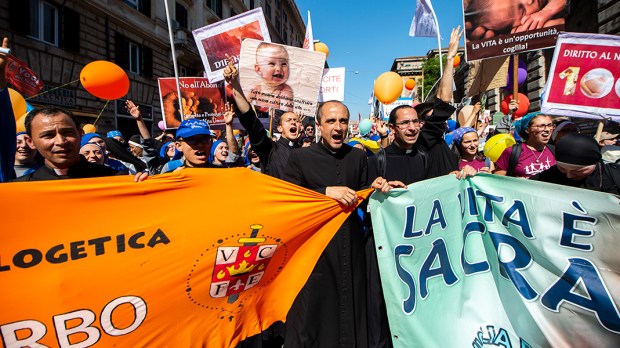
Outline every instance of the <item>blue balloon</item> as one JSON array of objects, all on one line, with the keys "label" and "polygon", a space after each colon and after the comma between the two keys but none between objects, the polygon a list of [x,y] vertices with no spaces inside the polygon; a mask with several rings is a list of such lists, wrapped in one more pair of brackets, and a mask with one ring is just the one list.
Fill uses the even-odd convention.
[{"label": "blue balloon", "polygon": [[360,135],[364,135],[368,134],[371,130],[372,128],[372,124],[370,120],[368,119],[365,119],[361,120],[358,126],[360,134]]},{"label": "blue balloon", "polygon": [[35,108],[30,104],[27,101],[26,103],[26,107],[27,105],[26,112],[29,112]]}]

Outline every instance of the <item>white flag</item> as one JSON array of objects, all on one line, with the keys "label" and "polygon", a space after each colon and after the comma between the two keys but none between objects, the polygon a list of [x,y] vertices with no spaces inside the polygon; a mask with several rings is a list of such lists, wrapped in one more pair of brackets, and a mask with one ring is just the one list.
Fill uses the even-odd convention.
[{"label": "white flag", "polygon": [[314,42],[312,28],[311,22],[310,11],[308,11],[308,22],[307,24],[305,36],[302,48],[310,51],[314,51]]},{"label": "white flag", "polygon": [[411,25],[409,34],[410,36],[425,37],[436,37],[438,31],[437,29],[438,27],[435,19],[436,17],[430,0],[417,0],[416,9],[414,17]]}]

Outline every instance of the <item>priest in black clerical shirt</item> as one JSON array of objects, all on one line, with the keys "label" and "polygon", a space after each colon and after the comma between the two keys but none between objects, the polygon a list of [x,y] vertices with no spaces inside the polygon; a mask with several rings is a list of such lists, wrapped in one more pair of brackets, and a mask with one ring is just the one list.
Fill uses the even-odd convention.
[{"label": "priest in black clerical shirt", "polygon": [[394,109],[390,114],[388,123],[390,131],[394,133],[394,142],[382,151],[385,151],[372,158],[369,163],[370,178],[381,176],[390,181],[399,181],[406,185],[426,179],[448,174],[458,169],[458,159],[443,140],[444,125],[456,108],[448,104],[452,99],[452,93],[454,68],[452,63],[458,51],[458,44],[462,33],[459,27],[452,30],[444,72],[440,82],[436,102],[420,104],[414,108],[410,106],[400,106]]},{"label": "priest in black clerical shirt", "polygon": [[[302,347],[306,346],[325,347],[368,347],[367,325],[366,268],[365,244],[360,221],[357,214],[351,214],[330,242],[322,254],[306,284],[297,297],[286,319],[285,347]],[[385,192],[391,187],[383,178],[376,178],[371,185],[368,180],[366,155],[363,151],[344,144],[348,132],[349,112],[345,105],[337,101],[328,101],[318,109],[317,126],[322,134],[320,142],[309,147],[297,149],[291,152],[285,171],[284,179],[297,185],[311,189],[335,199],[345,206],[356,206],[358,199],[356,191],[370,186]]]}]

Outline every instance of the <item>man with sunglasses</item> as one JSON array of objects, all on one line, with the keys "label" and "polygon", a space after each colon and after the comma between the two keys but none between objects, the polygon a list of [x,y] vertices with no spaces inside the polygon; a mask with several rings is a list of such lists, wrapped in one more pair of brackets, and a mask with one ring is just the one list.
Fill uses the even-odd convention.
[{"label": "man with sunglasses", "polygon": [[221,168],[208,163],[208,161],[215,133],[211,131],[207,122],[203,120],[195,119],[188,119],[181,122],[176,133],[176,140],[175,147],[184,154],[181,159],[171,161],[165,164],[160,173],[171,172],[180,168]]},{"label": "man with sunglasses", "polygon": [[310,142],[313,143],[315,142],[315,132],[314,128],[312,124],[308,124],[306,125],[305,126],[305,134],[306,138],[310,139]]}]

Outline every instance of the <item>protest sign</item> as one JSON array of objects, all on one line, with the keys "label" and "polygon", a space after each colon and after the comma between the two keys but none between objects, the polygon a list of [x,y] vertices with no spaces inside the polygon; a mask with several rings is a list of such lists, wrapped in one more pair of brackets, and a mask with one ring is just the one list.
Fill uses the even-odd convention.
[{"label": "protest sign", "polygon": [[554,46],[558,33],[564,30],[567,0],[547,1],[549,2],[535,1],[522,2],[517,0],[500,1],[478,0],[463,0],[464,18],[466,31],[465,42],[466,59],[470,61],[520,53]]},{"label": "protest sign", "polygon": [[183,107],[184,119],[195,118],[206,120],[210,124],[223,124],[223,109],[225,102],[224,82],[210,83],[207,78],[193,77],[180,77],[179,83],[182,96],[181,103],[179,103],[175,78],[159,78],[158,80],[160,95],[160,99],[163,117],[166,129],[177,128],[182,120],[180,114],[179,107]]},{"label": "protest sign", "polygon": [[472,62],[471,67],[468,72],[468,76],[465,83],[466,96],[470,97],[479,95],[489,90],[502,87],[506,85],[509,63],[507,57],[497,57],[499,58],[494,58],[477,61]]},{"label": "protest sign", "polygon": [[26,96],[31,97],[39,93],[44,86],[43,81],[23,62],[14,56],[10,55],[7,55],[7,64],[5,70],[5,75],[6,81],[12,85],[15,90]]},{"label": "protest sign", "polygon": [[620,341],[620,319],[617,302],[620,295],[620,255],[617,251],[620,235],[619,197],[610,194],[514,178],[489,175],[480,175],[466,180],[458,180],[453,176],[446,176],[413,184],[406,190],[394,190],[386,194],[374,193],[370,201],[376,248],[392,338],[395,347],[481,347],[486,346],[521,347],[613,347]]},{"label": "protest sign", "polygon": [[399,106],[403,105],[407,105],[412,106],[413,100],[409,97],[405,97],[407,98],[400,98],[393,102],[394,103],[387,104],[383,106],[383,110],[384,119],[387,121],[392,110]]},{"label": "protest sign", "polygon": [[332,100],[344,101],[345,68],[344,67],[340,68],[328,68],[324,69],[321,84],[319,95],[319,102],[322,102]]},{"label": "protest sign", "polygon": [[239,78],[246,98],[254,105],[286,111],[300,112],[305,115],[314,115],[317,107],[317,101],[325,64],[325,54],[294,47],[271,43],[267,43],[251,39],[247,39],[242,42],[239,69]]},{"label": "protest sign", "polygon": [[238,61],[242,39],[251,38],[269,42],[271,41],[268,29],[261,6],[255,9],[248,11],[196,30],[192,32],[202,60],[205,69],[205,73],[211,82],[215,82],[223,80],[223,71],[227,64],[226,59],[226,54],[233,58],[236,63]]},{"label": "protest sign", "polygon": [[[348,215],[336,201],[313,191],[242,168],[228,170],[208,169],[188,169],[154,177],[137,184],[129,176],[25,183],[11,183],[0,186],[0,196],[13,198],[0,201],[0,209],[10,218],[0,219],[1,231],[11,231],[0,235],[0,279],[2,286],[0,301],[0,334],[5,347],[73,347],[77,346],[126,347],[168,346],[234,347],[244,338],[257,334],[277,321],[283,321],[295,297],[306,281],[321,253]],[[115,209],[114,218],[93,219],[93,214],[83,212],[85,202],[94,202],[103,207],[151,207],[162,211],[136,215],[136,209]],[[152,202],[178,202],[178,209],[171,213],[167,207]],[[240,196],[247,208],[240,214],[238,210],[223,208],[238,206]],[[23,209],[24,203],[36,209],[37,219]],[[216,203],[205,204],[204,197],[217,197]],[[63,210],[48,207],[50,202]],[[46,209],[35,208],[40,202]],[[368,196],[368,189],[359,195]]]},{"label": "protest sign", "polygon": [[548,77],[542,104],[542,112],[554,115],[574,116],[601,119],[601,117],[610,117],[620,122],[620,40],[617,36],[611,35],[576,33],[563,33],[559,36]]}]

